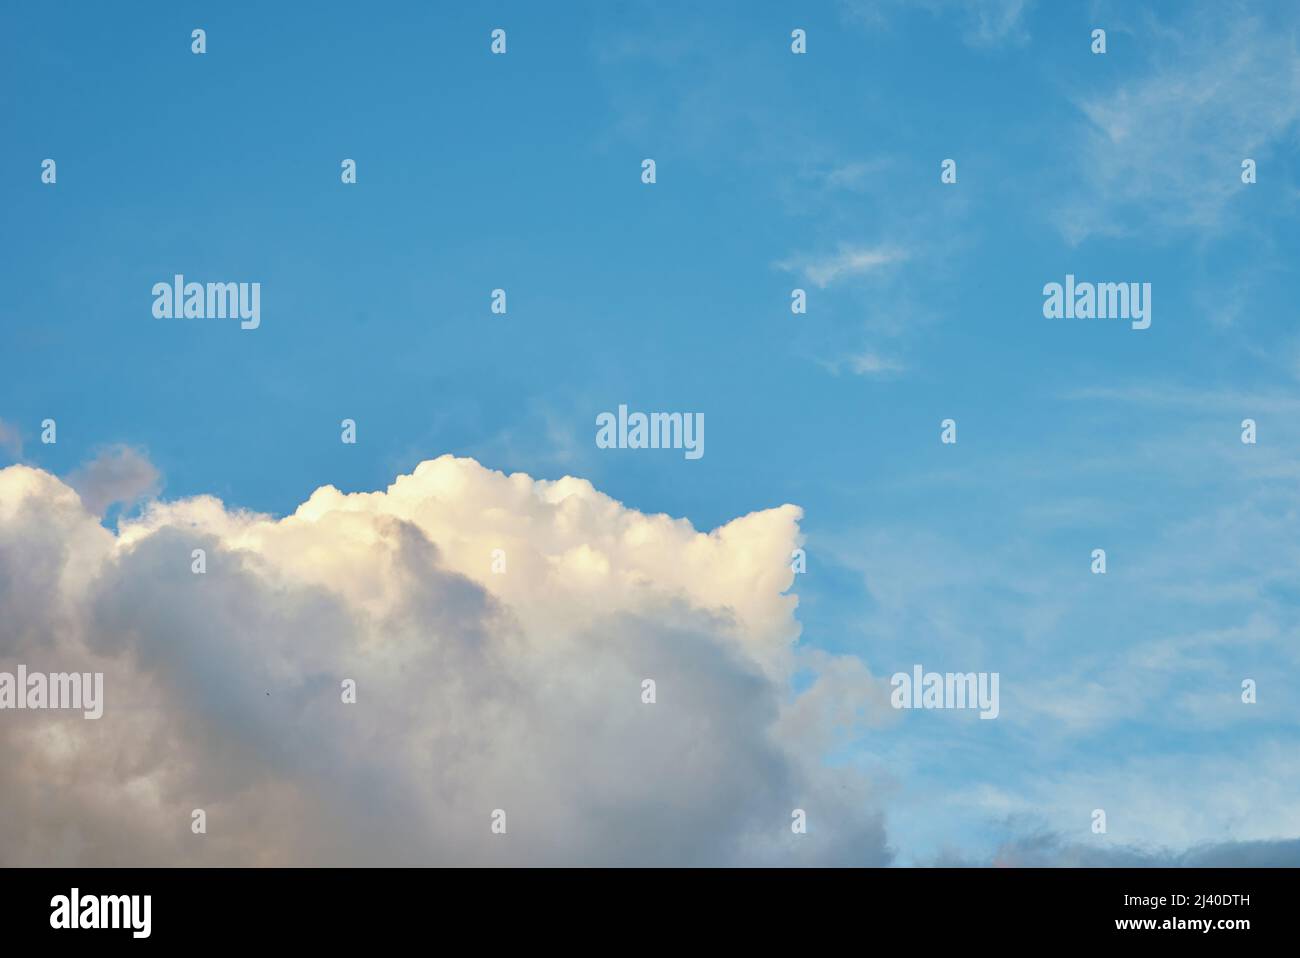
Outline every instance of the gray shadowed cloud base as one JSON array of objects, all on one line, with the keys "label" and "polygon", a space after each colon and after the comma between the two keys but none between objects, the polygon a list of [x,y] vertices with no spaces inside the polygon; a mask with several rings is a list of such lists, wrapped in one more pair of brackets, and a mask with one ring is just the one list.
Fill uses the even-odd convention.
[{"label": "gray shadowed cloud base", "polygon": [[112,505],[118,503],[131,504],[158,491],[159,472],[142,452],[123,445],[114,445],[100,451],[94,459],[78,468],[69,478],[69,483],[79,493],[86,508],[95,515],[101,515]]}]

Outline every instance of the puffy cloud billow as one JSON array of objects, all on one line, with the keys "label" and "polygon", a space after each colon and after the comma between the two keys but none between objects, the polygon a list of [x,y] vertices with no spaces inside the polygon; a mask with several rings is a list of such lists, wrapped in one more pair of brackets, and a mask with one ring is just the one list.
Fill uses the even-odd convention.
[{"label": "puffy cloud billow", "polygon": [[[800,509],[787,505],[738,518],[707,534],[683,520],[631,511],[578,478],[542,481],[447,456],[423,463],[382,492],[349,494],[323,486],[284,519],[245,512],[208,497],[151,503],[111,531],[70,485],[27,465],[0,470],[0,669],[103,671],[105,712],[98,722],[71,711],[0,711],[0,865],[640,864],[882,864],[891,860],[871,782],[824,761],[837,736],[887,719],[888,686],[856,659],[799,651],[789,553],[800,543]],[[790,832],[794,808],[808,811],[808,835]],[[206,812],[207,834],[191,832],[192,810]],[[642,680],[656,681],[656,704],[642,704]],[[490,831],[494,809],[506,812],[506,835]],[[356,704],[342,702],[345,678],[356,681]],[[195,549],[205,552],[206,573],[193,572]]]}]

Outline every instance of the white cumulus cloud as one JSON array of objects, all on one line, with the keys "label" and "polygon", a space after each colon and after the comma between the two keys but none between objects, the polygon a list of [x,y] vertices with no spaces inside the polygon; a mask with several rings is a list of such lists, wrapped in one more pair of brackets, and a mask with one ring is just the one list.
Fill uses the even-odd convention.
[{"label": "white cumulus cloud", "polygon": [[[0,711],[1,863],[8,865],[291,864],[879,864],[890,860],[871,782],[823,762],[823,749],[884,719],[888,688],[855,659],[799,652],[789,552],[800,543],[798,507],[786,505],[740,517],[707,534],[683,520],[629,510],[580,479],[542,480],[492,471],[471,460],[446,457],[422,463],[381,492],[349,494],[324,486],[283,519],[238,510],[208,496],[152,504],[108,531],[70,485],[26,465],[0,469],[0,669],[104,671],[104,718],[90,722],[73,712]],[[808,835],[791,834],[792,809],[808,811]],[[341,702],[342,680],[357,681],[357,704]],[[655,679],[657,703],[641,703],[641,682]],[[507,814],[506,835],[489,830],[494,808]],[[207,834],[191,834],[191,811],[207,815]],[[790,680],[798,669],[815,674],[798,695]],[[192,572],[193,549],[206,550],[206,574]],[[504,553],[505,573],[492,571],[497,549]]]}]

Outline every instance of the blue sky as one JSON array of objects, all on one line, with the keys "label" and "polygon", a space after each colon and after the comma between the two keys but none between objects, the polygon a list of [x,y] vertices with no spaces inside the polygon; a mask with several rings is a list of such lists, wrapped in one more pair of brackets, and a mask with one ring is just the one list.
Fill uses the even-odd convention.
[{"label": "blue sky", "polygon": [[[1204,845],[1300,837],[1299,620],[1300,347],[1293,293],[1300,252],[1300,13],[1289,3],[845,3],[315,5],[310,13],[264,4],[19,7],[7,10],[0,50],[4,112],[0,415],[12,437],[0,455],[65,475],[117,442],[147,453],[167,499],[210,493],[232,506],[284,515],[320,485],[371,491],[444,452],[544,478],[578,475],[635,510],[687,517],[701,530],[787,501],[802,508],[809,572],[796,580],[803,647],[858,656],[876,676],[925,667],[1001,672],[1001,719],[918,711],[846,739],[825,761],[860,766],[887,794],[887,832],[900,862],[1015,860],[1028,835],[1079,848],[1175,854]],[[179,271],[196,281],[261,281],[262,327],[154,320],[149,289]],[[595,448],[595,415],[620,405],[706,414],[705,457]],[[1152,324],[1043,318],[1043,285],[1078,279],[1152,284]],[[488,53],[491,28],[508,30],[507,55]],[[1108,575],[1089,574],[1092,549],[1107,549]],[[357,445],[337,441],[342,418],[357,420]],[[1106,807],[1110,833],[1092,835],[1089,814]],[[38,442],[44,418],[58,420],[58,445]],[[495,287],[508,291],[508,315],[488,311]],[[340,184],[341,159],[357,160],[358,183]],[[193,27],[207,29],[208,53],[189,52]],[[39,181],[44,157],[58,161],[57,186]],[[1259,703],[1240,703],[1242,679],[1258,681]],[[794,287],[808,290],[807,315],[789,311]],[[940,422],[957,420],[957,445],[939,443]],[[808,54],[790,53],[793,28],[807,30]],[[1258,420],[1258,444],[1239,441],[1245,417]],[[1093,28],[1107,29],[1106,54],[1089,52]],[[958,162],[957,184],[940,184],[943,159]],[[1240,182],[1245,157],[1258,162],[1258,183]],[[657,183],[639,181],[645,157],[657,160]]]}]

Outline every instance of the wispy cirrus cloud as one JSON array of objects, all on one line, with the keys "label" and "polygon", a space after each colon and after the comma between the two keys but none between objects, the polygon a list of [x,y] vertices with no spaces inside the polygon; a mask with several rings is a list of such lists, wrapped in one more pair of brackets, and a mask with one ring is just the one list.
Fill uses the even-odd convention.
[{"label": "wispy cirrus cloud", "polygon": [[903,372],[908,367],[901,361],[869,349],[858,353],[823,362],[823,366],[836,376],[845,371],[858,376],[878,377],[886,377]]},{"label": "wispy cirrus cloud", "polygon": [[973,47],[984,48],[1019,45],[1028,41],[1030,36],[1025,20],[1033,0],[843,0],[842,7],[845,17],[876,29],[886,28],[902,13],[918,9],[945,23],[955,24],[960,31],[964,42]]},{"label": "wispy cirrus cloud", "polygon": [[[1295,798],[1300,772],[1291,743],[1260,736],[1237,749],[1197,756],[1139,753],[1120,756],[1081,756],[1072,767],[1010,789],[995,786],[980,790],[973,801],[1005,824],[1011,835],[995,857],[996,863],[1021,866],[1107,864],[1126,864],[1116,858],[1136,855],[1133,865],[1209,865],[1203,856],[1219,859],[1218,864],[1260,864],[1263,855],[1276,864],[1296,865],[1300,860],[1300,803]],[[1106,812],[1106,833],[1091,832],[1093,809]],[[1256,809],[1268,809],[1268,815],[1251,814]]]},{"label": "wispy cirrus cloud", "polygon": [[880,189],[884,174],[897,163],[889,157],[879,156],[866,159],[843,159],[827,162],[808,164],[801,174],[800,181],[809,182],[829,193],[841,191],[862,192]]},{"label": "wispy cirrus cloud", "polygon": [[906,260],[909,254],[906,250],[894,246],[884,245],[874,247],[842,244],[834,254],[798,255],[777,263],[777,268],[803,276],[806,280],[819,288],[824,289],[844,279],[875,273]]},{"label": "wispy cirrus cloud", "polygon": [[1209,389],[1169,382],[1093,386],[1068,390],[1060,394],[1059,398],[1068,401],[1091,402],[1105,402],[1189,409],[1218,414],[1226,410],[1236,409],[1290,416],[1300,413],[1300,398],[1288,391],[1276,390],[1249,390]]},{"label": "wispy cirrus cloud", "polygon": [[1240,179],[1242,159],[1251,158],[1262,164],[1262,178],[1285,175],[1266,161],[1300,129],[1300,62],[1297,58],[1296,37],[1300,22],[1292,6],[1275,22],[1243,10],[1239,16],[1225,17],[1219,5],[1197,8],[1175,26],[1141,30],[1144,42],[1153,45],[1151,68],[1133,79],[1129,75],[1106,93],[1090,89],[1075,99],[1082,118],[1072,150],[1077,166],[1070,181],[1077,184],[1055,211],[1060,230],[1068,241],[1077,243],[1092,235],[1192,231],[1210,234],[1230,224],[1232,199],[1245,188]]},{"label": "wispy cirrus cloud", "polygon": [[[881,340],[898,349],[918,311],[907,301],[907,293],[901,290],[899,270],[912,258],[910,249],[900,244],[864,245],[841,243],[833,253],[796,254],[775,264],[776,268],[798,276],[803,282],[820,290],[839,287],[843,290],[828,297],[839,314],[860,317],[851,339],[842,333],[827,333],[816,362],[834,376],[845,372],[860,376],[886,378],[902,373],[907,367],[903,361],[880,347]],[[869,293],[870,303],[859,301]]]}]

